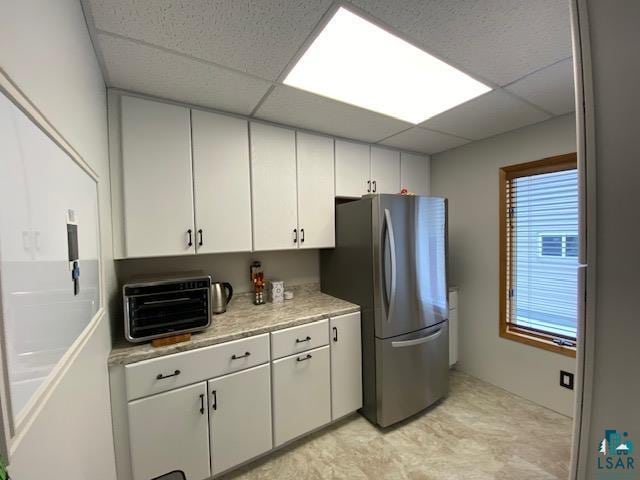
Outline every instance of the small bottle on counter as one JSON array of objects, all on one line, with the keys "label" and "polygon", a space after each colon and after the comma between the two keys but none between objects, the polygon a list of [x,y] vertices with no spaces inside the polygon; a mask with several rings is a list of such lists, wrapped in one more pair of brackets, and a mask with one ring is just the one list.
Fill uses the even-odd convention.
[{"label": "small bottle on counter", "polygon": [[250,267],[251,281],[253,286],[254,292],[254,299],[253,303],[256,305],[261,305],[266,303],[265,300],[264,290],[265,288],[264,273],[262,269],[260,261],[254,261]]}]

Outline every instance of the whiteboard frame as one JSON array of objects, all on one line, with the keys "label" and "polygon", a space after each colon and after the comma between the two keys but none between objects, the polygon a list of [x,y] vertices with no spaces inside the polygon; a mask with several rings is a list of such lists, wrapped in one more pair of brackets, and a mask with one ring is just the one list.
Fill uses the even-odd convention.
[{"label": "whiteboard frame", "polygon": [[[105,274],[103,266],[103,253],[101,219],[102,209],[100,201],[100,179],[97,173],[72,146],[37,107],[26,96],[4,70],[0,67],[0,94],[4,95],[19,109],[46,135],[60,148],[95,182],[96,188],[97,213],[98,269],[100,282],[99,289],[100,307],[83,330],[69,347],[23,409],[18,419],[14,419],[12,412],[8,386],[8,374],[6,358],[4,350],[4,326],[1,295],[0,297],[0,413],[1,417],[0,428],[0,454],[6,463],[10,465],[12,455],[65,375],[87,343],[105,316]],[[0,276],[0,289],[2,288]]]}]

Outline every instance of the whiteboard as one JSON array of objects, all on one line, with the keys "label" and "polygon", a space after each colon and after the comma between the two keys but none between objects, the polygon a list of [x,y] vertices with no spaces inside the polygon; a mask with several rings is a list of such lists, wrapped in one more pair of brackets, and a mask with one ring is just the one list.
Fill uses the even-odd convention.
[{"label": "whiteboard", "polygon": [[[53,371],[69,348],[85,329],[100,308],[100,277],[97,184],[82,168],[4,95],[0,94],[0,280],[4,359],[13,423],[18,424],[45,387]],[[75,292],[70,268],[67,229],[68,216],[74,217],[77,224],[78,238],[79,290]]]}]

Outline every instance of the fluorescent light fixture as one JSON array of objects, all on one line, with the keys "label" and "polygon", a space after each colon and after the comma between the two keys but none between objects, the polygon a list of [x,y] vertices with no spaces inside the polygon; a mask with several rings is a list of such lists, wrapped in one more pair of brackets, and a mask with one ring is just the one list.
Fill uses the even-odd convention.
[{"label": "fluorescent light fixture", "polygon": [[341,7],[321,32],[284,80],[284,84],[416,124],[420,123],[435,115],[467,101],[491,90],[488,86],[349,11]]}]

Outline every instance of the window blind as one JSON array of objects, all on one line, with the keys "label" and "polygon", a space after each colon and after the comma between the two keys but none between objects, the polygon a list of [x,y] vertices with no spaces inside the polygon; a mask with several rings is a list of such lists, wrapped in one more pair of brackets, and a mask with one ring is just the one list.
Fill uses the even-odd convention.
[{"label": "window blind", "polygon": [[508,299],[507,320],[510,324],[525,329],[567,339],[575,339],[577,322],[578,183],[577,170],[567,170],[516,177],[508,180],[506,200],[507,230],[506,229]]}]

